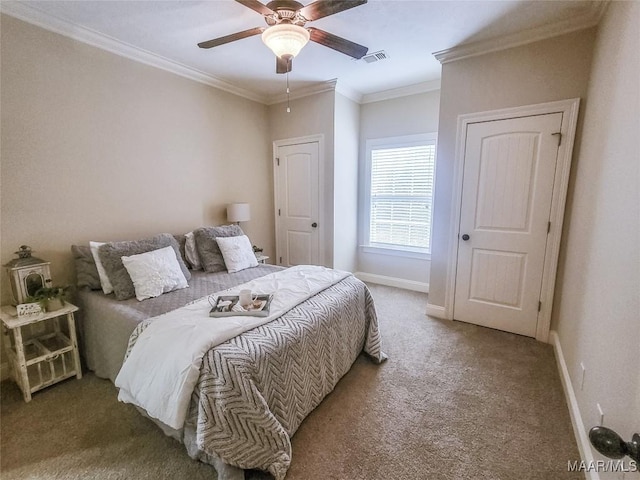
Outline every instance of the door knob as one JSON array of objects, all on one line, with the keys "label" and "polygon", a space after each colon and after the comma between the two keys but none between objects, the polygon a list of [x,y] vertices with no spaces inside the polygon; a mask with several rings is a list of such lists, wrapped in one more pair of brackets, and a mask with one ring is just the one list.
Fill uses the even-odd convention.
[{"label": "door knob", "polygon": [[614,431],[608,428],[600,426],[594,426],[589,432],[589,438],[592,445],[603,455],[609,458],[616,459],[622,459],[626,454],[636,462],[640,462],[640,434],[634,433],[631,442],[626,442]]},{"label": "door knob", "polygon": [[463,234],[462,236],[462,240],[464,241],[468,241],[470,238],[471,237],[467,234]]},{"label": "door knob", "polygon": [[310,225],[314,228],[317,228],[318,224],[315,222]]}]

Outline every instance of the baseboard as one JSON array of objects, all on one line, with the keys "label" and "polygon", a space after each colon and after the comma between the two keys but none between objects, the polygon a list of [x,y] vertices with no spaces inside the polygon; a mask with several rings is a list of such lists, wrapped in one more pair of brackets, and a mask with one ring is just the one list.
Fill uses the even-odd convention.
[{"label": "baseboard", "polygon": [[9,364],[6,362],[4,362],[0,364],[0,381],[8,380],[9,376]]},{"label": "baseboard", "polygon": [[419,292],[428,293],[430,284],[421,282],[413,281],[399,278],[380,275],[363,272],[356,272],[354,275],[359,279],[363,281],[382,285],[395,287]]},{"label": "baseboard", "polygon": [[[594,461],[590,443],[588,437],[582,418],[573,386],[563,354],[559,336],[553,329],[550,333],[550,338],[554,348],[562,385],[569,410],[572,423],[581,459],[588,465],[592,465]],[[588,480],[601,480],[597,471],[585,471],[585,478]]]},{"label": "baseboard", "polygon": [[426,313],[429,317],[430,316],[441,319],[446,319],[445,310],[446,309],[442,306],[427,303]]}]

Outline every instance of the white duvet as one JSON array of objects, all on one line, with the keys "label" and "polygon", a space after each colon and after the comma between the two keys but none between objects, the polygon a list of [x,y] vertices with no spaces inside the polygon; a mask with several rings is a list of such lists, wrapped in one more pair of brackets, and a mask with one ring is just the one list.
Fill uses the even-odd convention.
[{"label": "white duvet", "polygon": [[207,297],[175,310],[154,318],[150,324],[140,335],[118,374],[115,384],[120,390],[118,397],[120,401],[133,404],[144,409],[148,415],[175,429],[182,429],[186,417],[191,395],[198,379],[203,356],[210,349],[244,332],[274,320],[314,295],[346,278],[350,273],[317,266],[295,266],[260,278],[214,295],[235,295],[242,289],[251,289],[254,294],[273,294],[269,317],[238,316],[214,318],[208,316],[211,306]]}]

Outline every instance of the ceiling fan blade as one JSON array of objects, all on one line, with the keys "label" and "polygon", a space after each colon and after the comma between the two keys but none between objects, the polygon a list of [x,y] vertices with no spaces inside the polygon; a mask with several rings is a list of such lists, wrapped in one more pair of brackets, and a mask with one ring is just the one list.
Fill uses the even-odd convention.
[{"label": "ceiling fan blade", "polygon": [[275,12],[260,2],[256,0],[235,0],[239,3],[265,16],[269,15],[273,15]]},{"label": "ceiling fan blade", "polygon": [[292,71],[292,57],[286,57],[284,58],[276,57],[276,73],[279,74],[284,74]]},{"label": "ceiling fan blade", "polygon": [[315,42],[357,59],[361,59],[368,52],[368,48],[322,30],[311,27],[307,29],[310,33],[310,39]]},{"label": "ceiling fan blade", "polygon": [[263,27],[257,27],[251,29],[239,32],[221,37],[204,42],[198,43],[198,47],[206,49],[210,48],[231,42],[245,38],[256,35],[260,34],[266,29]]},{"label": "ceiling fan blade", "polygon": [[363,4],[367,3],[367,0],[316,0],[316,1],[300,9],[299,12],[303,17],[309,21],[315,20],[346,10],[356,7]]}]

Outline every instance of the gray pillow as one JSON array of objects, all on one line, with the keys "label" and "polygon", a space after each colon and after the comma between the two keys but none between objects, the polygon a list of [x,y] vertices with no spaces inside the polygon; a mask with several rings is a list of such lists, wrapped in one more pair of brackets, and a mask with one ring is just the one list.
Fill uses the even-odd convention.
[{"label": "gray pillow", "polygon": [[77,280],[76,284],[78,288],[87,288],[93,290],[101,290],[100,280],[96,265],[89,246],[71,245],[71,251],[73,256]]},{"label": "gray pillow", "polygon": [[186,250],[185,252],[186,244],[186,235],[184,234],[174,234],[173,237],[175,238],[179,245],[179,250],[182,260],[187,267],[187,268],[191,269],[192,267],[188,261],[186,257]]},{"label": "gray pillow", "polygon": [[223,256],[215,239],[217,237],[231,237],[244,235],[244,233],[238,225],[228,225],[226,226],[204,227],[194,230],[194,235],[197,249],[204,271],[209,273],[225,271],[226,267]]},{"label": "gray pillow", "polygon": [[163,233],[150,238],[134,241],[111,242],[101,245],[98,249],[99,256],[107,275],[113,286],[116,299],[121,300],[126,300],[135,296],[135,289],[132,281],[121,259],[122,256],[129,256],[148,252],[169,246],[173,247],[180,267],[187,280],[191,279],[191,274],[184,263],[180,254],[178,242],[171,234]]}]

